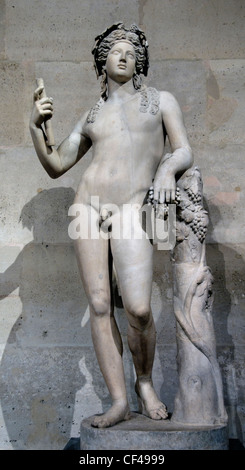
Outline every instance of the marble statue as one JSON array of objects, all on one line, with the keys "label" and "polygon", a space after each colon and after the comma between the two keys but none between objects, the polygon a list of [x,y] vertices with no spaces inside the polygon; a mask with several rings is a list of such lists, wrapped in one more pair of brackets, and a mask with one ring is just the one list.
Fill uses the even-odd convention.
[{"label": "marble statue", "polygon": [[[130,412],[127,396],[122,358],[122,341],[113,313],[113,274],[114,272],[128,321],[128,342],[136,373],[135,389],[142,413],[154,420],[166,419],[168,415],[166,408],[155,392],[152,380],[152,369],[154,360],[156,331],[150,305],[153,269],[153,244],[144,227],[140,213],[146,201],[151,200],[155,209],[161,207],[167,215],[166,206],[174,203],[180,208],[178,194],[184,189],[176,190],[176,183],[193,164],[193,157],[179,105],[173,95],[166,91],[158,91],[142,84],[141,75],[146,76],[149,67],[148,44],[144,33],[134,24],[128,30],[121,22],[113,25],[96,38],[93,53],[96,73],[101,79],[101,96],[98,102],[83,115],[69,136],[56,148],[50,135],[50,122],[53,112],[53,100],[44,94],[44,86],[41,82],[34,93],[34,104],[30,122],[30,129],[35,149],[41,163],[51,178],[57,178],[74,166],[92,146],[92,162],[81,177],[74,203],[83,207],[90,222],[89,227],[81,228],[80,235],[74,242],[78,264],[85,291],[89,302],[92,338],[98,362],[112,401],[112,407],[101,416],[95,416],[92,425],[96,427],[108,427],[129,418]],[[189,341],[189,331],[178,318],[184,313],[180,310],[192,301],[188,298],[193,294],[188,292],[183,303],[181,288],[176,282],[175,314]],[[210,359],[208,351],[204,350],[214,374],[214,382],[219,381],[219,376],[215,374],[216,363]],[[206,291],[211,281],[207,268],[197,272],[200,287],[202,272],[207,272]],[[179,404],[175,419],[185,419],[183,410]],[[171,147],[171,153],[164,153],[166,135]],[[192,382],[199,373],[195,371],[192,375]],[[175,401],[182,402],[181,392]],[[115,236],[119,227],[121,236]],[[178,246],[174,255],[178,256]]]}]

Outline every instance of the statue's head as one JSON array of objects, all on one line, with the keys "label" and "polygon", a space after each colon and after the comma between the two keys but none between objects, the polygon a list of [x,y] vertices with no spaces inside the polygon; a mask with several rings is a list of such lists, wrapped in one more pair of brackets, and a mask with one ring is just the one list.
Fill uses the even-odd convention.
[{"label": "statue's head", "polygon": [[94,56],[94,66],[96,71],[97,77],[102,76],[102,97],[106,100],[106,73],[105,68],[108,54],[112,47],[119,41],[127,40],[134,47],[136,60],[135,65],[135,72],[133,78],[133,82],[136,89],[139,89],[141,85],[140,75],[142,74],[146,76],[148,71],[149,65],[148,44],[144,33],[135,24],[131,25],[129,29],[125,28],[124,23],[121,22],[114,24],[100,35],[95,38],[95,44],[92,53]]}]

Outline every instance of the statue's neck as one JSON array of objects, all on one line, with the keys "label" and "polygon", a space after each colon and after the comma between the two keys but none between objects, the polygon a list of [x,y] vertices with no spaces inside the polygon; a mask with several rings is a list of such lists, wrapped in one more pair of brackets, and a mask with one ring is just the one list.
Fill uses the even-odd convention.
[{"label": "statue's neck", "polygon": [[133,85],[133,83],[132,79],[125,83],[121,84],[114,81],[109,78],[108,81],[108,100],[113,101],[125,101],[133,97],[136,93],[136,91]]}]

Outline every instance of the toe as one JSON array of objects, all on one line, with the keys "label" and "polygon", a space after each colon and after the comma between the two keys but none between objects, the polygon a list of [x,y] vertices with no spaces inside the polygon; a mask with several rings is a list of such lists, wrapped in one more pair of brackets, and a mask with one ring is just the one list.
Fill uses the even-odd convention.
[{"label": "toe", "polygon": [[94,418],[92,422],[91,423],[92,426],[94,427],[98,427],[99,423],[98,422],[98,418]]},{"label": "toe", "polygon": [[98,428],[104,428],[109,426],[107,422],[105,421],[100,421],[102,422],[98,423]]},{"label": "toe", "polygon": [[153,419],[157,420],[161,420],[162,418],[158,411],[155,412],[155,417]]},{"label": "toe", "polygon": [[158,410],[158,412],[161,417],[161,419],[166,419],[168,416],[168,414],[165,408],[162,408]]},{"label": "toe", "polygon": [[149,415],[150,418],[154,420],[160,420],[161,418],[161,417],[158,412],[158,410],[150,410]]},{"label": "toe", "polygon": [[166,419],[168,416],[168,414],[166,409],[164,405],[163,406],[158,408],[154,410],[150,410],[149,415],[151,419],[157,420]]}]

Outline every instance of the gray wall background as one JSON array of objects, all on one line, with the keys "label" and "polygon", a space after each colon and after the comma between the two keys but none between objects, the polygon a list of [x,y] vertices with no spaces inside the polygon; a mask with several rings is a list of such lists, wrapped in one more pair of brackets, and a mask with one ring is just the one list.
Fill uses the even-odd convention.
[{"label": "gray wall background", "polygon": [[[244,198],[245,106],[245,4],[243,0],[61,0],[41,1],[37,0],[0,0],[0,89],[1,93],[0,140],[1,183],[0,188],[0,312],[1,390],[0,449],[62,449],[71,437],[78,437],[81,418],[106,410],[110,403],[92,347],[87,304],[79,277],[72,243],[67,234],[69,220],[67,214],[82,173],[91,160],[90,152],[79,164],[58,180],[51,180],[40,165],[33,148],[28,126],[36,77],[43,76],[48,94],[54,98],[55,110],[53,125],[57,143],[67,136],[82,113],[97,101],[100,88],[93,69],[91,51],[95,36],[116,21],[122,20],[127,26],[135,22],[145,30],[150,46],[150,73],[145,83],[174,94],[180,103],[197,165],[203,174],[205,203],[211,217],[207,242],[207,260],[215,278],[215,299],[213,311],[219,361],[222,372],[226,405],[230,416],[229,426],[231,438],[236,438],[240,431],[235,412],[244,410],[245,370],[244,365],[245,321],[245,231]],[[172,302],[172,271],[168,252],[156,251],[155,258],[152,306],[157,327],[157,346],[154,373],[156,387],[171,412],[177,387],[175,324]],[[126,325],[123,309],[118,309],[117,316],[125,345],[124,359],[131,407],[137,409],[133,389],[134,373],[126,342]]]}]

